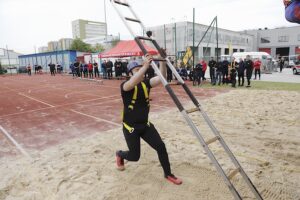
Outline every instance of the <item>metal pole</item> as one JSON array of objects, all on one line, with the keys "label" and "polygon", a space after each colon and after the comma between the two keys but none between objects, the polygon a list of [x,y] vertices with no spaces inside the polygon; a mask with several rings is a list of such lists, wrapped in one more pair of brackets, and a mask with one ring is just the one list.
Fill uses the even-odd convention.
[{"label": "metal pole", "polygon": [[36,65],[38,65],[37,61],[37,57],[36,46],[34,46],[35,50],[36,63]]},{"label": "metal pole", "polygon": [[218,25],[217,16],[215,17],[216,25],[216,32],[217,46],[217,63],[219,60],[219,49],[218,36]]},{"label": "metal pole", "polygon": [[107,39],[107,31],[108,33],[107,28],[107,22],[106,9],[106,0],[104,0],[104,15],[105,19],[106,33],[106,41]]},{"label": "metal pole", "polygon": [[[9,66],[11,68],[10,63],[10,59],[9,55],[8,46],[6,44],[7,54],[8,58]],[[12,73],[11,69],[10,68],[11,76],[12,74]]]},{"label": "metal pole", "polygon": [[164,23],[164,46],[166,50],[166,28]]},{"label": "metal pole", "polygon": [[192,64],[193,66],[192,67],[194,71],[194,66],[195,62],[194,64],[195,57],[194,55],[195,51],[195,48],[194,50],[195,46],[195,8],[193,8],[193,49],[192,47],[193,59]]},{"label": "metal pole", "polygon": [[176,22],[174,26],[175,26],[174,29],[175,27],[175,64],[177,67],[177,37],[176,30],[177,28],[176,27]]}]

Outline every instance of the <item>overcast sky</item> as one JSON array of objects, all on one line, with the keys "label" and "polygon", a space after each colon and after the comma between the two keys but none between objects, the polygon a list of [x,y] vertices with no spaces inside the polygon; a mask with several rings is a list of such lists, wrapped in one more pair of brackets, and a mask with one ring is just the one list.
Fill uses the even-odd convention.
[{"label": "overcast sky", "polygon": [[[48,41],[57,40],[61,38],[72,37],[71,21],[78,19],[82,19],[100,21],[104,21],[104,0],[4,0],[0,0],[0,48],[5,48],[7,44],[9,48],[21,53],[34,53],[34,47],[46,46]],[[217,14],[220,28],[238,31],[248,29],[254,29],[267,27],[271,28],[283,26],[293,26],[297,25],[286,21],[284,15],[284,8],[281,0],[183,0],[129,0],[136,13],[142,20],[146,26],[152,26],[187,20],[192,21],[192,14],[193,6],[196,10],[196,22],[208,25]],[[122,39],[128,39],[128,32],[108,0],[106,0],[107,13],[108,33],[115,35],[120,34]]]}]

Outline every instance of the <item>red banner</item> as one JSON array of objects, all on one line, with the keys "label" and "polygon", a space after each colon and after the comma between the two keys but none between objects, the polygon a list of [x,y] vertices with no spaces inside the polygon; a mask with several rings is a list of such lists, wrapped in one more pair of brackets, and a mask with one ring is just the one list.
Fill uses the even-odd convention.
[{"label": "red banner", "polygon": [[295,47],[295,54],[300,54],[300,45],[299,47]]},{"label": "red banner", "polygon": [[271,48],[259,48],[259,52],[265,52],[271,55]]}]

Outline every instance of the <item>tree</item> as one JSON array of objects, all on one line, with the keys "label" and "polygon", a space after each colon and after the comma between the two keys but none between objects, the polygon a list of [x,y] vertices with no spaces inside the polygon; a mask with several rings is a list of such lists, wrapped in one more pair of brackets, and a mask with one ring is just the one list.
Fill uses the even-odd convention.
[{"label": "tree", "polygon": [[96,52],[100,52],[104,51],[105,48],[100,44],[97,43],[95,47],[93,47],[93,52],[96,53]]},{"label": "tree", "polygon": [[78,38],[74,40],[73,41],[71,45],[71,48],[69,49],[83,52],[93,52],[93,49],[90,44],[88,44],[82,41],[82,40]]},{"label": "tree", "polygon": [[0,74],[8,73],[7,72],[7,70],[3,69],[2,66],[1,61],[0,63]]},{"label": "tree", "polygon": [[112,47],[116,46],[120,40],[121,39],[115,39],[111,41],[111,43]]}]

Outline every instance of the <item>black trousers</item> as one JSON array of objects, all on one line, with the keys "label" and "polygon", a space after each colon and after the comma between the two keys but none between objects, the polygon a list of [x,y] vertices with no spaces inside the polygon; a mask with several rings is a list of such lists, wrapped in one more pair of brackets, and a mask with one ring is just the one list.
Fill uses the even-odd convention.
[{"label": "black trousers", "polygon": [[255,69],[255,80],[257,76],[257,72],[259,76],[259,80],[261,78],[261,74],[260,69]]},{"label": "black trousers", "polygon": [[[239,86],[243,86],[244,84],[244,73],[239,73],[238,76],[238,84]],[[242,79],[242,84],[241,82]]]},{"label": "black trousers", "polygon": [[51,72],[51,75],[55,76],[55,71],[53,70],[49,71]]},{"label": "black trousers", "polygon": [[199,87],[199,84],[200,86],[202,76],[202,72],[194,72],[193,83],[194,87],[195,86],[197,81]]},{"label": "black trousers", "polygon": [[154,149],[157,151],[158,157],[161,165],[163,169],[165,177],[166,176],[171,174],[170,164],[167,151],[165,145],[156,129],[155,129],[154,125],[150,123],[150,126],[146,125],[142,128],[136,128],[131,134],[123,125],[123,131],[125,138],[129,151],[120,151],[118,156],[122,156],[120,157],[129,161],[138,161],[140,157],[140,137]]},{"label": "black trousers", "polygon": [[92,80],[93,76],[93,70],[88,70],[89,78],[91,78]]},{"label": "black trousers", "polygon": [[28,75],[31,76],[31,70],[27,70]]},{"label": "black trousers", "polygon": [[228,75],[228,71],[224,71],[223,74],[222,81],[223,85],[225,82],[227,85]]},{"label": "black trousers", "polygon": [[94,67],[94,77],[96,77],[94,78],[99,77],[99,72],[98,67]]},{"label": "black trousers", "polygon": [[232,74],[230,74],[231,84],[232,82],[232,87],[236,87],[236,73]]},{"label": "black trousers", "polygon": [[252,72],[254,71],[250,70],[248,71],[247,69],[246,73],[247,81],[249,87],[251,82],[250,81],[252,76]]},{"label": "black trousers", "polygon": [[107,68],[107,73],[108,79],[111,79],[113,75],[112,74],[112,69],[111,68]]}]

